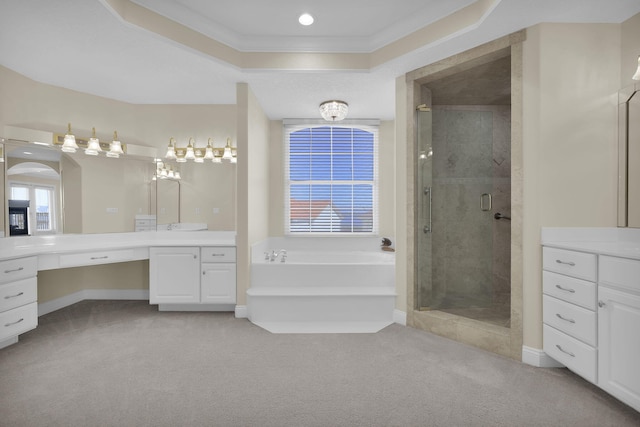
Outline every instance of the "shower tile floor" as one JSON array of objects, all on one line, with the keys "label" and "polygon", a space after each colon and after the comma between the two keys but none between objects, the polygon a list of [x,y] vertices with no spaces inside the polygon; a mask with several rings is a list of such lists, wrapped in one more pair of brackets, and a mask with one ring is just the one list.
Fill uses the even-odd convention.
[{"label": "shower tile floor", "polygon": [[489,307],[450,308],[445,308],[447,309],[440,308],[439,311],[479,321],[484,322],[503,327],[510,328],[510,306],[506,304],[496,304]]},{"label": "shower tile floor", "polygon": [[494,296],[494,302],[489,302],[483,298],[466,295],[460,295],[449,293],[446,297],[439,302],[436,306],[430,309],[454,315],[508,328],[510,327],[510,301],[508,295]]}]

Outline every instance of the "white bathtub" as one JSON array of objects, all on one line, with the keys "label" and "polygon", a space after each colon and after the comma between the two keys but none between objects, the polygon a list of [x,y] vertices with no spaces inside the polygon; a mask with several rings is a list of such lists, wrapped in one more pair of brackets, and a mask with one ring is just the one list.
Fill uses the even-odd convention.
[{"label": "white bathtub", "polygon": [[[395,300],[395,253],[380,250],[380,238],[297,238],[271,238],[252,246],[251,287],[247,291],[247,310],[249,319],[254,323],[272,332],[281,333],[375,332],[392,323]],[[265,253],[283,250],[287,251],[286,261],[265,259]]]},{"label": "white bathtub", "polygon": [[[251,287],[276,286],[324,286],[328,287],[343,286],[381,286],[394,287],[395,279],[395,253],[381,251],[379,238],[356,238],[311,238],[307,239],[297,238],[273,238],[254,246],[252,250]],[[274,261],[267,260],[264,252],[278,251],[283,249],[287,251],[285,262],[281,262],[281,255]]]}]

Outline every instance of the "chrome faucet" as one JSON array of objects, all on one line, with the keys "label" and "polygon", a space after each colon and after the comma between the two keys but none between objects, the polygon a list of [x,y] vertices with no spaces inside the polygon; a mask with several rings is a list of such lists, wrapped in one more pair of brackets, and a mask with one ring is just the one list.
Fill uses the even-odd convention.
[{"label": "chrome faucet", "polygon": [[287,254],[287,251],[283,249],[282,249],[278,251],[272,250],[272,251],[270,255],[270,260],[271,262],[275,261],[281,254],[281,262],[285,262]]}]

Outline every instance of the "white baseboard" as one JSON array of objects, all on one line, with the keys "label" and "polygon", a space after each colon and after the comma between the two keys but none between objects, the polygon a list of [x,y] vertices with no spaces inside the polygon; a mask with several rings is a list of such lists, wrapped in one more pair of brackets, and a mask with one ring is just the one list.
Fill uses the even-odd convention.
[{"label": "white baseboard", "polygon": [[87,299],[98,300],[149,300],[149,291],[144,289],[123,290],[111,289],[86,289],[52,300],[38,304],[38,317]]},{"label": "white baseboard", "polygon": [[406,312],[396,309],[395,309],[393,313],[393,322],[401,325],[406,326],[407,322],[407,316]]},{"label": "white baseboard", "polygon": [[248,314],[247,307],[246,305],[236,305],[235,310],[235,317],[238,318],[248,318]]},{"label": "white baseboard", "polygon": [[543,350],[529,347],[523,345],[522,350],[522,362],[536,367],[549,368],[565,367],[564,366],[546,354]]},{"label": "white baseboard", "polygon": [[0,349],[7,347],[14,344],[18,342],[18,336],[17,336],[1,341],[0,342]]},{"label": "white baseboard", "polygon": [[198,303],[190,304],[180,303],[176,304],[174,303],[172,304],[158,304],[158,311],[179,311],[184,312],[188,311],[193,312],[230,312],[234,311],[234,304],[204,304]]}]

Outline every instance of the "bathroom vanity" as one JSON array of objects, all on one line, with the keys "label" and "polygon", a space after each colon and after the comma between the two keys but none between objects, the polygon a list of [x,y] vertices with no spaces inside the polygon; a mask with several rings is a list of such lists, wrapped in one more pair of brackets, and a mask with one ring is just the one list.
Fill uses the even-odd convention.
[{"label": "bathroom vanity", "polygon": [[19,335],[36,327],[38,315],[37,288],[37,277],[38,271],[107,264],[143,260],[150,260],[150,304],[160,304],[160,309],[183,310],[214,310],[233,311],[235,307],[236,291],[235,232],[194,231],[154,232],[69,235],[65,234],[36,237],[0,238],[0,348],[17,342]]},{"label": "bathroom vanity", "polygon": [[637,365],[640,357],[640,230],[619,228],[542,228],[543,258],[543,345],[545,353],[571,370],[640,412],[640,370]]},{"label": "bathroom vanity", "polygon": [[151,247],[149,255],[150,269],[150,303],[159,305],[159,310],[216,310],[233,310],[236,300],[236,252],[235,247],[230,246],[172,247]]}]

